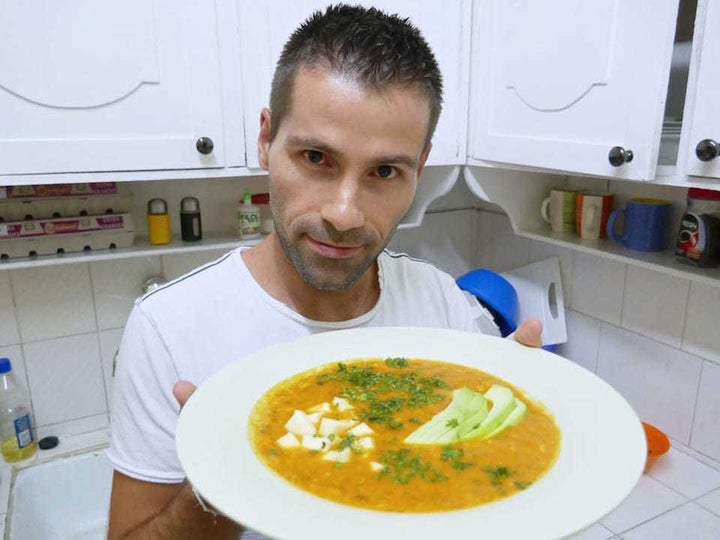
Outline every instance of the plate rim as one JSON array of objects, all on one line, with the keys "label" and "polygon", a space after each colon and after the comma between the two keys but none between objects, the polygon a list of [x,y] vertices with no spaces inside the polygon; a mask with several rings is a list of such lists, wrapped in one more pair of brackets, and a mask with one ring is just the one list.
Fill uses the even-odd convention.
[{"label": "plate rim", "polygon": [[[192,454],[191,447],[197,455],[200,451],[197,442],[189,445],[187,440],[193,440],[192,429],[197,432],[197,419],[191,420],[199,407],[216,399],[212,394],[233,379],[242,376],[255,365],[261,365],[269,359],[280,363],[283,369],[278,370],[275,382],[254,391],[258,397],[275,384],[296,373],[328,363],[372,356],[387,357],[395,354],[357,354],[352,357],[342,356],[345,351],[374,350],[368,343],[408,344],[408,340],[420,341],[419,347],[425,347],[423,341],[448,339],[452,342],[447,346],[440,343],[435,349],[440,350],[473,344],[488,346],[491,351],[512,351],[509,362],[518,362],[527,369],[529,357],[555,369],[559,367],[577,377],[585,378],[602,395],[611,396],[614,401],[613,407],[623,410],[624,424],[636,423],[636,430],[631,446],[632,457],[624,467],[627,477],[622,488],[611,498],[605,496],[602,509],[590,513],[595,518],[588,523],[586,517],[566,526],[547,527],[549,538],[571,534],[597,521],[621,503],[632,490],[642,473],[646,451],[644,437],[639,440],[642,430],[639,418],[627,401],[607,382],[583,367],[553,353],[541,349],[529,348],[503,338],[449,329],[409,327],[370,327],[321,332],[271,346],[232,362],[208,378],[189,399],[179,416],[176,435],[176,450],[182,466],[193,485],[202,496],[222,512],[249,527],[277,538],[287,537],[287,528],[266,524],[267,514],[257,520],[248,515],[239,515],[236,508],[231,509],[225,500],[218,499],[217,486],[203,478],[203,467]],[[387,516],[395,516],[408,527],[406,516],[411,515],[419,526],[411,527],[424,539],[423,532],[431,530],[432,521],[437,521],[438,517],[460,513],[467,515],[482,513],[488,508],[499,509],[508,505],[510,514],[518,503],[510,504],[506,502],[522,500],[537,505],[536,497],[527,497],[531,489],[500,501],[467,509],[433,513],[399,513],[360,509],[325,500],[292,486],[260,461],[249,448],[252,455],[243,465],[242,475],[251,472],[253,479],[261,478],[271,485],[261,487],[260,492],[267,495],[268,491],[282,500],[292,501],[336,518],[354,516],[361,524],[388,523]],[[556,412],[530,388],[507,377],[493,369],[487,369],[465,359],[433,358],[457,363],[483,370],[508,381],[533,399],[542,402],[557,419]],[[321,355],[317,359],[303,362],[302,368],[295,368],[296,362],[286,359],[283,355],[290,352],[322,350],[344,344],[331,360]],[[566,442],[576,441],[578,435],[566,433],[567,424],[558,423],[562,436],[560,453],[554,465],[536,485],[545,483],[567,451]],[[316,529],[311,536],[301,529],[293,538],[324,538]],[[247,449],[251,444],[246,440],[241,449],[242,458],[248,457]],[[508,362],[508,359],[491,359],[503,373],[508,372],[497,362]],[[240,397],[243,407],[247,407],[250,397]],[[256,504],[243,495],[245,505]],[[247,439],[247,418],[242,435]],[[632,429],[625,426],[626,435],[632,435]],[[342,534],[350,539],[356,537],[347,534],[345,527]],[[257,473],[258,466],[265,470],[265,475]],[[585,449],[585,455],[598,456]],[[417,354],[407,354],[408,357],[422,357]],[[367,531],[356,538],[367,536]],[[288,492],[294,492],[294,496],[288,496]]]}]

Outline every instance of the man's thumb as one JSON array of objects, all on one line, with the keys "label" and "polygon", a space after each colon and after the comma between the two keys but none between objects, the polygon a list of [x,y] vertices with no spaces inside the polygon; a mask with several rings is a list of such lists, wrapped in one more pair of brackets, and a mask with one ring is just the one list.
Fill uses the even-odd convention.
[{"label": "man's thumb", "polygon": [[173,389],[173,393],[179,404],[181,409],[183,407],[189,398],[196,390],[196,386],[188,381],[182,380],[176,383]]}]

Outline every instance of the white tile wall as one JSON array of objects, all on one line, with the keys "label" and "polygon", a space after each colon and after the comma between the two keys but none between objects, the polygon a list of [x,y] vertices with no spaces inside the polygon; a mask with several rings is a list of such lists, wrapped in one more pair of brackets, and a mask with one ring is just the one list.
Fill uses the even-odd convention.
[{"label": "white tile wall", "polygon": [[57,424],[92,416],[106,414],[108,409],[97,334],[90,333],[67,337],[33,342],[24,344],[25,360],[37,426]]},{"label": "white tile wall", "polygon": [[687,321],[682,345],[683,349],[720,363],[720,334],[719,327],[720,309],[720,287],[712,287],[708,285],[694,282],[690,287],[690,292],[687,307]]},{"label": "white tile wall", "polygon": [[[703,367],[693,427],[693,431],[690,445],[699,451],[717,459],[720,455],[720,428],[718,428],[718,418],[720,418],[720,365],[705,360]],[[716,326],[716,333],[719,328]]]},{"label": "white tile wall", "polygon": [[0,346],[19,342],[20,341],[15,313],[11,286],[8,272],[0,272]]},{"label": "white tile wall", "polygon": [[[91,263],[90,267],[98,329],[103,330],[123,327],[137,297],[143,294],[143,285],[147,279],[161,273],[159,257],[144,257],[130,259],[122,261],[107,261]],[[122,267],[122,272],[117,271]]]},{"label": "white tile wall", "polygon": [[[403,230],[389,243],[391,248],[427,258],[456,275],[470,268],[484,267],[504,271],[555,255],[560,257],[567,311],[568,341],[558,352],[609,380],[637,409],[641,417],[669,433],[675,440],[712,459],[720,461],[720,432],[715,426],[720,410],[720,288],[664,276],[615,261],[515,236],[507,217],[492,211],[449,211],[427,215],[421,230]],[[119,260],[107,263],[73,264],[8,272],[0,269],[0,355],[9,356],[24,376],[26,367],[36,415],[44,433],[70,433],[107,426],[108,403],[111,396],[111,366],[129,310],[145,279],[158,271],[171,279],[222,254],[221,250],[169,256]],[[703,500],[708,511],[718,513],[719,494],[708,494]],[[586,533],[592,538],[605,532],[597,528]],[[656,298],[659,289],[668,297]]]},{"label": "white tile wall", "polygon": [[[720,287],[671,276],[590,254],[528,240],[529,260],[518,259],[517,267],[553,254],[560,257],[563,285],[566,295],[566,319],[569,341],[558,348],[558,353],[599,374],[619,390],[637,410],[642,419],[654,424],[703,458],[720,461],[720,430],[716,427],[720,412]],[[477,240],[476,265],[503,271],[505,267],[492,265],[506,259],[497,254],[511,245],[522,245],[522,240],[507,242],[507,236],[512,234],[509,220],[493,211],[479,211],[475,235]]]},{"label": "white tile wall", "polygon": [[626,265],[613,260],[603,258],[590,254],[578,252],[574,254],[573,266],[572,297],[572,308],[579,312],[613,324],[620,324],[622,305],[625,288]]},{"label": "white tile wall", "polygon": [[661,426],[667,434],[685,443],[689,442],[702,362],[700,358],[617,327],[605,324],[602,329],[598,359],[597,374],[607,381],[625,397],[644,421]]},{"label": "white tile wall", "polygon": [[93,302],[89,268],[87,264],[68,264],[56,266],[11,271],[10,275],[20,333],[23,341],[34,341],[97,331],[97,326]]},{"label": "white tile wall", "polygon": [[687,280],[635,266],[628,266],[623,301],[621,326],[650,338],[666,343],[676,348],[680,348],[685,317],[685,308],[688,299],[689,285]]}]

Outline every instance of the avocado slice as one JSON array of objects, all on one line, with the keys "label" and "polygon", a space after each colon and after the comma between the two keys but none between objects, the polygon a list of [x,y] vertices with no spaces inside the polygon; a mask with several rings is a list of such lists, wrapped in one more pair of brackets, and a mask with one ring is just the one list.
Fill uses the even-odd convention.
[{"label": "avocado slice", "polygon": [[525,416],[527,411],[527,405],[519,399],[515,398],[515,407],[512,411],[500,425],[483,438],[490,438],[496,436],[507,428],[519,424]]},{"label": "avocado slice", "polygon": [[[448,407],[434,416],[431,420],[421,426],[407,437],[403,442],[411,444],[435,444],[451,442],[458,439],[457,428],[463,421],[483,407],[487,410],[486,398],[482,394],[463,387],[454,391],[452,400]],[[447,425],[450,423],[455,425]]]},{"label": "avocado slice", "polygon": [[492,402],[492,406],[489,413],[479,425],[473,425],[470,430],[465,432],[461,439],[462,440],[484,437],[496,429],[511,413],[516,407],[516,402],[511,390],[508,388],[494,383],[485,394],[486,399]]}]

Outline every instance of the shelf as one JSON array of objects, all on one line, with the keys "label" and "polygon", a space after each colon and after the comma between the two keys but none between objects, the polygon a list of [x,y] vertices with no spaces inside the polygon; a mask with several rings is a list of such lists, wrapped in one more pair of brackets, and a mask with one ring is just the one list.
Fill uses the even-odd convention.
[{"label": "shelf", "polygon": [[582,240],[574,233],[539,232],[517,231],[518,236],[541,241],[573,249],[600,257],[616,260],[623,263],[627,263],[672,275],[684,279],[689,279],[715,286],[720,285],[720,268],[698,268],[674,259],[674,247],[662,252],[646,252],[629,249],[616,242],[607,239],[595,240]]},{"label": "shelf", "polygon": [[242,245],[250,246],[259,243],[261,239],[249,240],[242,240],[232,235],[217,235],[207,234],[202,240],[195,242],[186,242],[174,235],[171,243],[163,245],[153,245],[149,244],[147,237],[137,237],[132,247],[124,248],[119,248],[47,255],[42,255],[35,257],[13,258],[0,261],[0,270],[11,270],[68,264],[72,264],[164,255],[197,252],[224,249],[230,250]]}]

